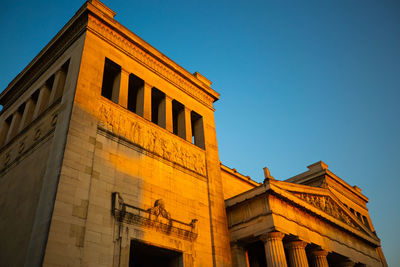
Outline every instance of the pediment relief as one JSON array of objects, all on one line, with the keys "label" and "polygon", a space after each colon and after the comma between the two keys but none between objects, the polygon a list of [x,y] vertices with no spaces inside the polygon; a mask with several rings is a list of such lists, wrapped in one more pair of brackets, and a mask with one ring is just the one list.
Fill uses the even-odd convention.
[{"label": "pediment relief", "polygon": [[311,194],[303,193],[293,193],[293,194],[315,207],[323,211],[333,217],[339,220],[356,229],[361,230],[357,223],[348,215],[346,211],[337,204],[332,198],[328,196]]},{"label": "pediment relief", "polygon": [[[274,181],[274,183],[271,187],[272,190],[287,197],[290,195],[289,194],[307,203],[326,214],[354,229],[365,234],[376,241],[376,236],[343,205],[340,201],[329,189],[323,188],[317,188],[303,185],[293,184],[285,182],[278,181]],[[291,200],[296,201],[290,197]],[[297,202],[300,206],[302,204]]]}]

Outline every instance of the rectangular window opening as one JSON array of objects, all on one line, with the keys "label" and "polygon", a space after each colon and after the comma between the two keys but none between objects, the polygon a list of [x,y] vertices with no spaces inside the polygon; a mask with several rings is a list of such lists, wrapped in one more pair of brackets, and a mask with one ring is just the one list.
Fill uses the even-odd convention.
[{"label": "rectangular window opening", "polygon": [[203,122],[203,117],[197,113],[193,111],[191,111],[191,115],[192,135],[192,139],[194,144],[199,147],[203,149],[205,149],[204,131]]},{"label": "rectangular window opening", "polygon": [[178,136],[182,138],[185,138],[185,109],[184,105],[179,102],[173,99],[172,103],[172,107],[173,125],[173,133]]},{"label": "rectangular window opening", "polygon": [[[140,96],[143,89],[144,91],[144,80],[133,74],[130,74],[129,77],[128,98],[128,110],[138,114],[139,112],[140,108],[139,108],[143,101]],[[142,114],[139,114],[140,115],[142,116]]]},{"label": "rectangular window opening", "polygon": [[151,99],[151,106],[152,110],[151,112],[152,122],[164,128],[165,128],[166,117],[165,102],[165,93],[154,87],[152,88]]},{"label": "rectangular window opening", "polygon": [[114,103],[118,103],[120,82],[121,74],[121,67],[117,64],[107,58],[105,58],[105,63],[104,68],[103,79],[101,95],[106,98],[114,102]]}]

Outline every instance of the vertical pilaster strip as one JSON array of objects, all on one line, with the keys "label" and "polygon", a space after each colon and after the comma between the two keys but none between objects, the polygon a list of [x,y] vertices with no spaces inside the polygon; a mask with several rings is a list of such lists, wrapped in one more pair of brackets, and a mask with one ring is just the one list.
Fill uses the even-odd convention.
[{"label": "vertical pilaster strip", "polygon": [[172,98],[166,95],[165,101],[166,117],[166,122],[165,129],[169,131],[169,132],[173,132],[173,123],[172,106]]},{"label": "vertical pilaster strip", "polygon": [[284,236],[284,234],[279,232],[271,232],[262,236],[261,239],[264,243],[267,265],[269,267],[287,267],[287,264],[282,240]]},{"label": "vertical pilaster strip", "polygon": [[231,266],[236,267],[246,267],[250,266],[248,264],[247,254],[245,248],[238,243],[236,242],[232,242],[231,245],[232,261],[233,265]]},{"label": "vertical pilaster strip", "polygon": [[125,108],[129,107],[128,106],[128,97],[129,91],[128,93],[129,87],[129,73],[123,69],[121,71],[121,78],[120,82],[119,95],[118,104]]},{"label": "vertical pilaster strip", "polygon": [[289,242],[284,246],[288,249],[289,267],[307,267],[309,266],[306,254],[305,248],[307,244],[306,242],[298,240],[294,240]]},{"label": "vertical pilaster strip", "polygon": [[311,267],[329,267],[327,259],[328,252],[323,250],[314,250],[310,252],[312,260],[311,263]]},{"label": "vertical pilaster strip", "polygon": [[191,110],[189,109],[185,106],[185,125],[185,139],[191,143],[192,143],[192,133],[191,116]]}]

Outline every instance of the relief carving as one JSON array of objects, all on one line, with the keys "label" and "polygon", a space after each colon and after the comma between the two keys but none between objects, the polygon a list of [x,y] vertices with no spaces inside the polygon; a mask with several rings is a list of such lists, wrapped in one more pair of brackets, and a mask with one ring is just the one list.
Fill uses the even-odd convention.
[{"label": "relief carving", "polygon": [[294,194],[298,197],[302,199],[308,203],[332,216],[341,221],[354,228],[359,229],[359,227],[353,223],[353,222],[349,216],[330,198],[326,196],[313,195],[301,193],[297,194]]},{"label": "relief carving", "polygon": [[123,112],[105,104],[101,104],[98,111],[101,126],[107,130],[125,138],[147,151],[152,153],[164,159],[177,164],[183,167],[191,170],[205,177],[206,170],[205,167],[205,154],[198,150],[183,142],[180,142],[167,133],[164,133],[142,122],[131,119]]}]

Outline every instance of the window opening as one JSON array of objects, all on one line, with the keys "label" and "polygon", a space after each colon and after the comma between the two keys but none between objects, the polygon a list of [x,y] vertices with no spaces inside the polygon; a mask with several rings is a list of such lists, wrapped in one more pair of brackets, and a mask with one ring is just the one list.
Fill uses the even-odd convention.
[{"label": "window opening", "polygon": [[[144,101],[143,97],[139,97],[139,96],[144,94],[140,92],[145,89],[144,88],[144,80],[133,74],[130,74],[129,77],[128,99],[128,110],[138,114],[140,109],[141,110],[143,109],[139,108],[141,109],[137,108],[144,104],[142,102]],[[143,114],[139,114],[139,115],[143,116]]]},{"label": "window opening", "polygon": [[182,138],[185,138],[185,109],[184,105],[179,102],[173,99],[172,104],[173,124],[173,133],[178,136]]},{"label": "window opening", "polygon": [[117,64],[107,58],[105,58],[105,63],[104,68],[103,79],[101,95],[115,103],[118,103],[119,97],[119,92],[121,73],[121,67]]},{"label": "window opening", "polygon": [[165,95],[166,94],[154,87],[152,89],[151,102],[151,106],[152,110],[151,112],[152,122],[164,128],[165,128],[166,117],[165,102]]},{"label": "window opening", "polygon": [[192,135],[192,139],[194,144],[199,147],[203,149],[205,149],[204,134],[203,120],[202,116],[197,113],[193,111],[191,111],[191,115]]}]

